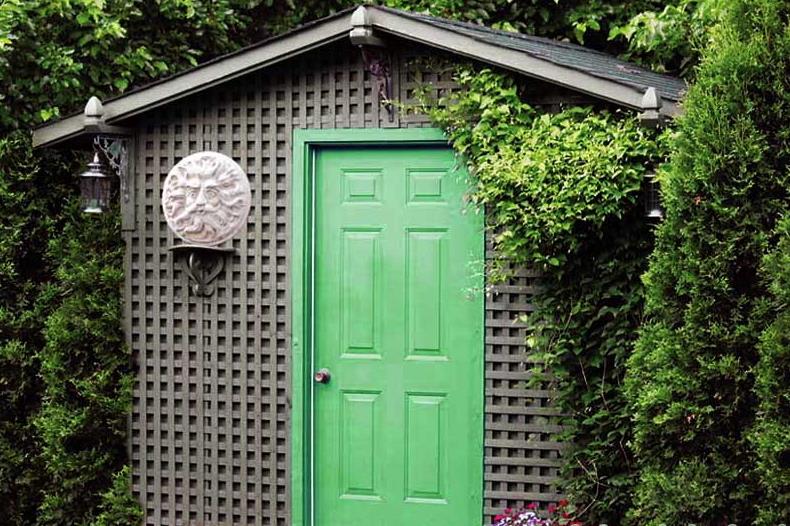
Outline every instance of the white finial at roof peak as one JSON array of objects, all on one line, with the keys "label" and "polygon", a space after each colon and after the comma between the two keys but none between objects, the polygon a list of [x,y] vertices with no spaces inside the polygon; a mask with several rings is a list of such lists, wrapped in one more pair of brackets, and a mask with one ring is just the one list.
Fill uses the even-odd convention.
[{"label": "white finial at roof peak", "polygon": [[365,5],[360,5],[353,13],[351,19],[351,23],[353,27],[359,27],[370,26],[370,18],[369,13]]},{"label": "white finial at roof peak", "polygon": [[374,30],[371,12],[366,6],[362,5],[357,8],[353,13],[351,17],[351,24],[352,28],[349,34],[350,39],[352,44],[356,46],[366,46],[385,47],[385,41],[377,35]]}]

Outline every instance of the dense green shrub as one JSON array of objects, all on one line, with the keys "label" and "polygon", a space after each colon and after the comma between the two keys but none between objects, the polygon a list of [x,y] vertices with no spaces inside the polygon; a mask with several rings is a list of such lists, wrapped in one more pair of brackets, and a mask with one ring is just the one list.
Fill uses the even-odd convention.
[{"label": "dense green shrub", "polygon": [[[48,314],[46,306],[37,300],[43,284],[53,279],[53,272],[46,260],[47,243],[52,232],[57,230],[64,201],[72,188],[39,168],[39,158],[30,152],[29,141],[25,134],[17,133],[0,139],[0,271],[0,507],[3,511],[3,520],[10,524],[30,525],[39,500],[40,487],[44,483],[43,462],[39,454],[40,444],[31,419],[40,406],[42,385],[39,373],[39,351],[44,345],[44,323]],[[55,169],[62,165],[57,156],[47,155],[43,161]]]},{"label": "dense green shrub", "polygon": [[528,321],[531,327],[528,343],[544,365],[535,372],[551,371],[567,431],[562,437],[573,444],[565,456],[564,487],[586,520],[616,524],[629,504],[630,489],[635,474],[628,445],[631,421],[621,389],[625,362],[631,350],[642,312],[642,287],[639,277],[644,270],[651,245],[651,226],[643,219],[640,191],[647,168],[663,159],[663,143],[654,133],[640,127],[634,115],[577,107],[554,113],[542,112],[524,103],[513,80],[488,70],[463,70],[456,78],[466,90],[445,100],[427,104],[425,110],[448,134],[456,150],[467,159],[475,188],[469,197],[476,206],[484,207],[497,251],[504,261],[531,266],[542,270],[541,287],[533,301],[537,309]]},{"label": "dense green shrub", "polygon": [[566,38],[587,45],[613,52],[622,51],[618,42],[612,42],[608,37],[610,31],[627,25],[631,18],[643,12],[663,8],[667,2],[659,0],[562,0],[532,0],[517,2],[510,0],[385,0],[385,4],[391,7],[428,12],[437,16],[490,25],[502,29],[520,31],[528,34],[558,38]]},{"label": "dense green shrub", "polygon": [[699,51],[705,47],[708,37],[708,28],[717,20],[727,0],[680,0],[676,2],[664,2],[659,11],[646,10],[632,17],[627,23],[613,27],[609,35],[610,39],[617,41],[623,39],[628,41],[628,50],[622,55],[629,60],[643,63],[661,71],[673,71],[682,76],[691,73],[699,58]]},{"label": "dense green shrub", "polygon": [[[631,516],[635,524],[726,523],[748,524],[756,519],[758,508],[787,506],[786,470],[778,466],[775,453],[786,446],[787,426],[778,438],[775,433],[787,422],[786,385],[787,357],[785,325],[787,303],[770,290],[781,282],[785,255],[781,249],[765,260],[767,276],[760,273],[765,255],[776,248],[780,236],[776,224],[788,207],[790,139],[790,61],[790,2],[783,0],[731,1],[723,22],[716,28],[686,102],[670,165],[661,175],[667,211],[657,236],[657,246],[646,277],[648,323],[644,326],[628,369],[627,391],[635,416],[635,452],[641,472]],[[756,449],[748,433],[756,423]],[[755,366],[759,380],[755,391]]]},{"label": "dense green shrub", "polygon": [[92,518],[101,494],[111,485],[114,474],[122,470],[126,462],[125,436],[127,415],[130,409],[131,382],[129,354],[124,349],[119,292],[123,282],[121,236],[117,213],[85,217],[76,206],[67,209],[68,216],[62,235],[50,240],[47,255],[56,273],[56,282],[46,287],[41,297],[54,303],[44,326],[45,346],[39,351],[40,373],[44,385],[42,406],[34,422],[40,437],[47,481],[43,486],[43,500],[39,510],[38,524],[47,525],[83,524]]},{"label": "dense green shrub", "polygon": [[196,63],[199,58],[212,56],[238,48],[243,42],[238,41],[251,21],[244,11],[250,2],[237,0],[184,0],[98,2],[93,0],[9,0],[0,4],[0,91],[2,98],[0,109],[0,128],[13,128],[52,118],[81,108],[90,95],[104,97],[122,92],[130,85],[178,71]]},{"label": "dense green shrub", "polygon": [[61,175],[77,168],[64,157],[47,153],[43,160],[31,154],[28,134],[16,133],[0,140],[0,205],[3,219],[0,246],[2,304],[0,310],[0,493],[5,524],[87,524],[115,472],[122,469],[126,461],[124,438],[128,408],[129,361],[120,336],[120,235],[116,216],[84,219],[73,202],[75,181]]}]

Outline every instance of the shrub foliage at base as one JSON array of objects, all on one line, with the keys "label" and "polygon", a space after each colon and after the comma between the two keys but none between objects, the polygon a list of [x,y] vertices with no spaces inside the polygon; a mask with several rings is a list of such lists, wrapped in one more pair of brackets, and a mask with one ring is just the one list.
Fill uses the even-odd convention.
[{"label": "shrub foliage at base", "polygon": [[787,240],[780,244],[779,220],[788,208],[790,145],[790,2],[775,0],[739,0],[729,3],[724,20],[713,30],[710,47],[704,54],[697,81],[688,94],[670,164],[661,177],[667,210],[646,277],[648,317],[628,368],[627,393],[635,415],[635,451],[640,471],[631,517],[635,524],[749,524],[758,518],[787,517],[787,470],[777,458],[788,454],[787,295],[777,284],[787,284]]}]

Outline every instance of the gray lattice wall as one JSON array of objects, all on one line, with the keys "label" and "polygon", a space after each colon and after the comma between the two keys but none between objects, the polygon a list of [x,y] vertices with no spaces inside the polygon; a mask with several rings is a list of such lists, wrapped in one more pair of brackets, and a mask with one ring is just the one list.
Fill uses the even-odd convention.
[{"label": "gray lattice wall", "polygon": [[[343,42],[140,116],[137,129],[135,229],[126,233],[126,307],[128,339],[139,369],[131,421],[133,490],[143,504],[148,525],[288,525],[290,512],[290,350],[289,267],[291,140],[293,128],[405,127],[427,125],[424,118],[414,115],[390,117],[378,104],[375,88],[363,68],[358,51]],[[508,285],[499,287],[486,304],[486,375],[485,514],[490,515],[508,505],[556,498],[552,486],[557,467],[557,444],[550,440],[548,393],[524,388],[526,355],[522,331],[514,322],[518,314],[528,310],[534,277],[522,273]],[[199,150],[215,150],[233,157],[249,174],[254,196],[246,234],[232,242],[238,253],[217,281],[216,294],[204,300],[189,294],[187,277],[166,249],[175,242],[163,219],[159,199],[164,176],[180,158]],[[454,87],[449,72],[414,74],[416,50],[403,45],[393,61],[394,93],[401,101],[408,101],[418,82],[430,82],[443,91]],[[557,99],[557,90],[539,94]]]},{"label": "gray lattice wall", "polygon": [[532,502],[555,502],[561,498],[556,492],[554,484],[558,475],[560,444],[553,440],[553,435],[562,430],[556,423],[557,412],[550,404],[550,391],[546,389],[527,388],[531,368],[536,362],[530,358],[525,345],[525,327],[518,321],[520,316],[532,311],[531,301],[537,277],[533,272],[522,270],[515,273],[508,283],[494,286],[486,303],[485,418],[485,475],[484,511],[487,518],[507,507],[522,507]]}]

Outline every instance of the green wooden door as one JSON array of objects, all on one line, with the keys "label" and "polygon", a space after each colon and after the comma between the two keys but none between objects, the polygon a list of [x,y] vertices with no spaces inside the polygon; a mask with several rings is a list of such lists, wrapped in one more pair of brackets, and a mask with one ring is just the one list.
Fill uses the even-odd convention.
[{"label": "green wooden door", "polygon": [[313,384],[314,482],[314,523],[318,526],[361,526],[480,525],[482,509],[483,421],[483,302],[481,269],[484,253],[481,216],[464,208],[465,177],[456,171],[453,152],[445,147],[391,147],[357,146],[320,149],[315,161],[314,335],[314,368],[330,370],[330,382]]}]

